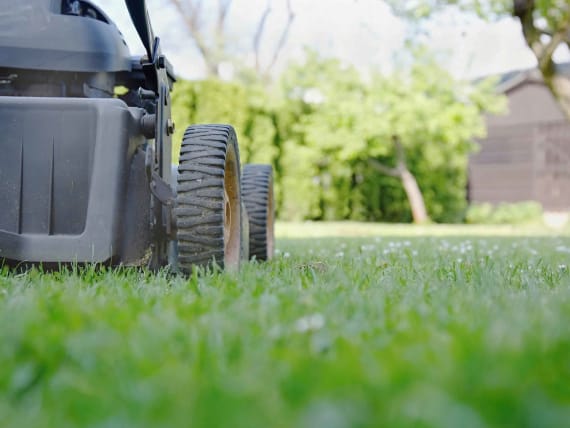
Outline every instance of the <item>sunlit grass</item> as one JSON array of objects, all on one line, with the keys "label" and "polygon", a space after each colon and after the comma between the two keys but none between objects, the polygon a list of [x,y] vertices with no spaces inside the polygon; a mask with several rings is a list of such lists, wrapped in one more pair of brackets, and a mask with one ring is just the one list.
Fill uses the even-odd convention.
[{"label": "sunlit grass", "polygon": [[401,236],[532,236],[558,236],[563,235],[570,236],[570,227],[550,228],[540,224],[518,225],[476,225],[442,224],[415,225],[354,222],[288,222],[277,224],[276,229],[278,236],[285,238],[332,237]]},{"label": "sunlit grass", "polygon": [[266,264],[248,263],[239,274],[203,273],[187,278],[127,269],[113,270],[87,269],[54,273],[1,271],[0,279],[0,426],[13,427],[275,427],[373,427],[377,426],[426,427],[565,427],[570,419],[570,238],[536,231],[520,238],[491,228],[486,235],[472,228],[415,227],[351,224],[310,225],[278,225],[279,236],[305,236],[301,239],[279,239],[277,258]]}]

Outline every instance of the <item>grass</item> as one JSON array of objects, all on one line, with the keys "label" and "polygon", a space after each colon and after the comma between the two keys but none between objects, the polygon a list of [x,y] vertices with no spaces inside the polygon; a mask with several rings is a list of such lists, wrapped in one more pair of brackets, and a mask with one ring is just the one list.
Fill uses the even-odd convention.
[{"label": "grass", "polygon": [[50,273],[33,270],[22,274],[2,269],[0,276],[0,427],[327,427],[570,427],[570,237],[536,230],[457,228],[335,224],[331,225],[281,225],[278,257],[268,264],[248,263],[239,274],[201,272],[188,279],[130,269],[109,270],[89,268]]}]

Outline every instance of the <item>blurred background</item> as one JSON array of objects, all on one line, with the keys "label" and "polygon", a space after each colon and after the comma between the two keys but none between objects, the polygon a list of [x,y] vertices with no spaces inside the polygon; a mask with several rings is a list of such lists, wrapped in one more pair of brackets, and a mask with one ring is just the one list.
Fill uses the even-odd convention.
[{"label": "blurred background", "polygon": [[[153,26],[178,77],[173,102],[178,144],[187,125],[195,123],[232,123],[238,132],[242,162],[272,163],[275,173],[278,217],[283,220],[349,220],[390,222],[501,223],[523,223],[544,221],[556,227],[565,225],[570,209],[570,31],[570,2],[565,0],[147,0]],[[98,0],[98,4],[120,27],[133,54],[144,52],[122,1]]]}]

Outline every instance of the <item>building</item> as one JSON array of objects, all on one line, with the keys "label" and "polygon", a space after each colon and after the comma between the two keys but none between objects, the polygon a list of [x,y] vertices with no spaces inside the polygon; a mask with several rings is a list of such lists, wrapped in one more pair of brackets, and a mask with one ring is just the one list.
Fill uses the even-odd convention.
[{"label": "building", "polygon": [[[545,211],[570,211],[570,126],[552,95],[543,83],[538,70],[528,70],[508,73],[503,75],[499,83],[498,90],[507,96],[509,109],[507,115],[487,117],[488,137],[480,142],[480,150],[469,158],[469,201],[475,203],[488,202],[494,204],[504,202],[537,201],[541,203]],[[570,63],[564,65],[563,72],[570,74]]]}]

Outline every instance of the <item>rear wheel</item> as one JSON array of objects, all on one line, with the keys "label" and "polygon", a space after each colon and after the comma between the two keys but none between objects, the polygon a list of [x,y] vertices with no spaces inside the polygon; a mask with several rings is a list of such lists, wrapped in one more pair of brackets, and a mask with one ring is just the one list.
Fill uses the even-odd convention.
[{"label": "rear wheel", "polygon": [[274,203],[272,167],[268,165],[246,164],[243,169],[242,184],[242,193],[249,218],[249,254],[251,258],[255,257],[258,260],[267,260],[272,258],[274,253]]},{"label": "rear wheel", "polygon": [[231,126],[223,125],[197,125],[188,127],[183,138],[178,169],[177,192],[175,213],[177,222],[178,266],[181,271],[188,272],[195,266],[208,266],[214,262],[222,268],[231,269],[238,269],[242,255],[242,212],[239,154],[235,132]]}]

